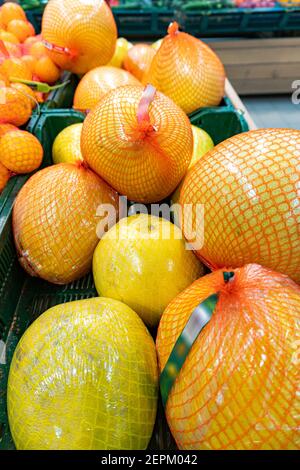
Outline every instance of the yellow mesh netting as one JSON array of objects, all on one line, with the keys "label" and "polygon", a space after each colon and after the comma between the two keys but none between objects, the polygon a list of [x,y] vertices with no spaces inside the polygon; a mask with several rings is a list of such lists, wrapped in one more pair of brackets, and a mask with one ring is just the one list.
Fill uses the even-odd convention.
[{"label": "yellow mesh netting", "polygon": [[104,96],[107,92],[120,86],[129,85],[141,85],[137,79],[127,71],[115,67],[107,66],[98,67],[88,72],[81,80],[75,92],[74,99],[74,108],[83,111],[87,111],[92,110],[95,106]]},{"label": "yellow mesh netting", "polygon": [[190,113],[201,107],[218,105],[224,95],[225,75],[224,67],[217,56],[206,44],[190,35],[179,31],[177,23],[173,23],[169,28],[169,33],[164,39],[159,49],[153,59],[148,73],[144,77],[144,82],[149,83],[168,96],[183,109],[186,113]]},{"label": "yellow mesh netting", "polygon": [[99,240],[96,231],[99,219],[96,215],[96,210],[101,203],[109,203],[117,208],[118,202],[117,194],[96,175],[79,164],[77,165],[63,163],[52,166],[40,171],[30,178],[20,191],[16,199],[13,212],[13,227],[16,246],[21,264],[31,275],[35,275],[54,283],[65,284],[84,275],[91,267],[93,252]]},{"label": "yellow mesh netting", "polygon": [[193,211],[187,211],[183,218],[183,226],[187,237],[193,242],[188,233],[191,227],[195,228],[196,237],[202,237],[202,220],[194,215],[198,204],[204,204],[204,244],[195,251],[212,268],[241,266],[250,262],[255,262],[286,274],[296,281],[300,282],[300,202],[299,170],[300,160],[300,131],[287,129],[262,129],[235,136],[222,143],[203,157],[189,172],[182,187],[180,203],[193,205]]},{"label": "yellow mesh netting", "polygon": [[300,449],[299,422],[299,402],[297,395],[299,376],[299,359],[297,355],[299,338],[300,287],[287,277],[254,264],[236,269],[234,277],[228,284],[224,284],[223,271],[217,271],[198,280],[171,302],[163,314],[160,324],[157,341],[160,369],[163,369],[175,343],[195,307],[215,292],[220,292],[218,303],[211,319],[194,343],[169,395],[166,407],[168,423],[180,449],[242,449]]},{"label": "yellow mesh netting", "polygon": [[[110,9],[104,0],[50,0],[47,5],[43,16],[42,25],[42,36],[44,41],[46,41],[50,58],[58,65],[65,70],[70,70],[76,73],[84,73],[98,66],[107,64],[113,56],[116,44],[117,35],[117,31],[114,19]],[[52,46],[64,49],[66,50],[51,50]]]},{"label": "yellow mesh netting", "polygon": [[145,92],[138,86],[125,86],[109,92],[87,117],[84,123],[81,140],[81,147],[84,158],[92,169],[101,176],[120,193],[135,201],[142,202],[151,202],[158,201],[166,197],[176,188],[186,171],[192,156],[193,146],[193,140],[191,126],[187,117],[180,108],[173,103],[169,98],[158,92],[152,98],[138,120],[139,106]]}]

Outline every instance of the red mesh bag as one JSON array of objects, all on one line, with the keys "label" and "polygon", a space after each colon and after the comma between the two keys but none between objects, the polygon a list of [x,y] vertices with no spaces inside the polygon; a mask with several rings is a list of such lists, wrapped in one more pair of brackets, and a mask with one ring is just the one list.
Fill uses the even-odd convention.
[{"label": "red mesh bag", "polygon": [[159,327],[157,342],[160,370],[164,369],[174,345],[196,307],[214,293],[218,293],[218,300],[210,320],[196,339],[169,393],[166,408],[167,419],[172,433],[180,449],[192,450],[223,449],[245,450],[300,449],[298,388],[299,380],[299,338],[300,287],[292,281],[288,277],[254,264],[235,269],[229,282],[225,283],[223,271],[217,271],[199,279],[172,301],[163,314]]},{"label": "red mesh bag", "polygon": [[81,139],[81,147],[83,156],[90,167],[120,193],[137,202],[152,202],[159,201],[170,195],[180,182],[186,171],[192,156],[193,148],[193,137],[190,123],[184,112],[167,97],[160,93],[150,86],[144,90],[139,86],[123,86],[108,93],[88,116],[84,122]]},{"label": "red mesh bag", "polygon": [[69,70],[75,73],[82,74],[98,66],[107,64],[113,56],[116,44],[117,34],[117,28],[112,13],[110,9],[104,0],[50,0],[45,9],[42,21],[42,37],[51,59],[64,70]]},{"label": "red mesh bag", "polygon": [[92,110],[95,106],[104,96],[107,92],[120,86],[131,85],[141,85],[137,79],[127,71],[111,66],[104,66],[102,67],[98,67],[88,72],[81,80],[76,89],[74,97],[74,108],[83,111],[83,112]]},{"label": "red mesh bag", "polygon": [[[183,228],[186,238],[198,246],[195,250],[198,256],[213,269],[229,266],[236,267],[255,262],[286,274],[297,282],[300,282],[300,195],[299,176],[300,154],[300,131],[289,129],[262,129],[237,135],[223,142],[205,155],[188,173],[181,192],[180,203],[186,208],[183,212]],[[204,239],[202,244],[203,228],[203,220],[196,216],[197,204],[204,204]],[[192,211],[186,210],[191,203]]]},{"label": "red mesh bag", "polygon": [[178,27],[177,23],[172,23],[168,30],[168,35],[164,38],[160,47],[153,59],[149,70],[144,79],[144,83],[150,83],[162,92],[168,96],[187,113],[190,113],[201,107],[213,106],[217,106],[220,102],[224,94],[225,80],[225,73],[223,65],[217,55],[203,42],[188,34],[178,31]]},{"label": "red mesh bag", "polygon": [[156,50],[151,46],[147,44],[136,44],[128,50],[127,55],[123,62],[123,67],[128,71],[132,73],[137,79],[142,81],[144,75],[149,69],[151,65],[153,58],[156,54]]}]

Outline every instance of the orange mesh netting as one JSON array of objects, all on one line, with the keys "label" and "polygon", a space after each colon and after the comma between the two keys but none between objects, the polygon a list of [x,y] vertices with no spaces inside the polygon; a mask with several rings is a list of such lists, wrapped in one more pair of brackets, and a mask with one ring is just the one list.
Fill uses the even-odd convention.
[{"label": "orange mesh netting", "polygon": [[100,219],[96,215],[96,210],[101,203],[111,203],[117,210],[118,204],[118,197],[114,190],[110,187],[91,171],[80,164],[76,165],[66,163],[62,163],[44,169],[33,175],[20,191],[16,199],[13,212],[13,227],[15,241],[21,264],[29,274],[37,276],[57,284],[64,284],[82,276],[90,269],[94,250],[99,240],[96,233],[97,224]]},{"label": "orange mesh netting", "polygon": [[177,23],[172,23],[169,28],[168,34],[164,39],[159,49],[154,57],[150,68],[144,79],[144,83],[150,83],[162,92],[168,96],[187,113],[190,113],[201,107],[218,105],[224,95],[225,77],[224,67],[218,57],[208,46],[198,39],[188,34],[178,31],[178,27]]},{"label": "orange mesh netting", "polygon": [[[299,176],[300,154],[300,131],[288,129],[263,129],[234,136],[220,144],[202,158],[188,173],[181,192],[180,202],[184,205],[192,204],[193,210],[183,211],[183,226],[185,235],[191,242],[200,240],[202,235],[203,220],[195,215],[197,204],[204,204],[204,244],[196,249],[197,255],[212,268],[220,268],[226,266],[238,267],[248,263],[255,262],[286,274],[296,281],[300,282],[300,193]],[[192,234],[191,228],[195,228],[196,238]]]},{"label": "orange mesh netting", "polygon": [[127,55],[124,60],[123,65],[125,69],[133,74],[138,80],[142,80],[145,74],[149,69],[153,59],[157,51],[151,46],[146,44],[136,44],[128,50]]},{"label": "orange mesh netting", "polygon": [[120,86],[129,85],[141,85],[137,79],[127,71],[111,66],[104,66],[102,67],[98,67],[88,72],[81,80],[75,92],[74,101],[74,108],[83,111],[87,111],[92,110],[95,106],[103,97],[107,92]]},{"label": "orange mesh netting", "polygon": [[47,5],[43,16],[42,25],[42,36],[48,51],[50,58],[63,69],[82,74],[98,66],[107,64],[113,56],[116,44],[117,34],[116,25],[112,13],[110,9],[104,0],[50,0]]},{"label": "orange mesh netting", "polygon": [[20,126],[26,123],[30,117],[32,113],[32,109],[31,102],[30,98],[23,93],[16,89],[9,87],[0,87],[0,124],[5,123],[10,123],[16,126]]},{"label": "orange mesh netting", "polygon": [[157,347],[161,371],[165,365],[177,339],[184,328],[193,310],[210,295],[219,292],[219,298],[211,319],[196,339],[170,392],[166,406],[166,414],[171,431],[180,449],[194,450],[199,449],[233,449],[237,450],[266,449],[300,449],[299,422],[299,400],[297,396],[299,377],[299,333],[300,287],[287,277],[257,265],[248,265],[235,270],[233,278],[225,285],[222,271],[217,271],[196,281],[169,304],[162,317],[158,330]]},{"label": "orange mesh netting", "polygon": [[83,156],[91,168],[102,177],[120,193],[137,202],[152,202],[159,201],[166,197],[176,188],[186,171],[192,156],[193,148],[193,137],[190,123],[183,111],[168,98],[151,87],[147,87],[145,91],[139,86],[125,86],[109,92],[87,117],[83,125],[81,140],[81,147]]}]

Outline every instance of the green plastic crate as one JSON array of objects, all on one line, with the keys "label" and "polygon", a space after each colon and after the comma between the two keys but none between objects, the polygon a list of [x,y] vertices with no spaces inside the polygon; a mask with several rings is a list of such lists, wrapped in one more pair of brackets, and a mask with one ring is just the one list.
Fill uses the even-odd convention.
[{"label": "green plastic crate", "polygon": [[[45,281],[28,276],[19,265],[13,241],[11,222],[13,203],[18,191],[28,177],[24,176],[16,179],[14,186],[7,195],[1,211],[0,220],[0,449],[15,449],[8,426],[6,406],[6,387],[9,368],[14,350],[21,336],[32,321],[49,308],[57,304],[74,300],[86,299],[97,295],[91,273],[79,280],[64,286],[53,285]],[[229,106],[213,109],[204,109],[190,118],[195,125],[200,125],[218,142],[237,133],[248,130],[246,122],[239,112]],[[52,163],[52,145],[55,138],[62,129],[74,123],[82,122],[85,117],[82,113],[72,110],[49,110],[43,112],[31,130],[43,144],[45,155],[43,165],[46,166]],[[168,429],[161,404],[160,403],[155,430],[149,448],[153,449],[168,450],[176,448],[174,441]]]},{"label": "green plastic crate", "polygon": [[79,82],[79,78],[76,75],[69,72],[64,72],[59,82],[57,83],[63,83],[68,82],[64,87],[54,90],[50,92],[45,103],[41,106],[42,110],[53,109],[65,109],[72,108],[73,104],[73,99],[75,91]]}]

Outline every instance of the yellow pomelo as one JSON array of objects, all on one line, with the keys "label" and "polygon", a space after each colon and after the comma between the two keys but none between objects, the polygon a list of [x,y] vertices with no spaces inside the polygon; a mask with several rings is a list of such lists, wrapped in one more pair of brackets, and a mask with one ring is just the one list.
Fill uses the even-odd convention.
[{"label": "yellow pomelo", "polygon": [[203,266],[197,260],[192,252],[187,250],[179,228],[164,219],[144,214],[140,214],[123,219],[106,233],[96,248],[93,259],[93,271],[95,284],[99,295],[110,297],[124,302],[136,311],[146,324],[152,326],[157,325],[164,310],[172,299],[203,274]]},{"label": "yellow pomelo", "polygon": [[75,163],[79,161],[84,161],[81,153],[80,144],[81,133],[82,127],[82,123],[78,123],[67,127],[60,132],[57,136],[55,140],[53,145],[52,152],[53,161],[55,164],[60,163]]},{"label": "yellow pomelo", "polygon": [[128,50],[132,47],[132,43],[131,43],[124,38],[118,38],[116,43],[116,47],[115,52],[112,58],[108,64],[106,65],[108,65],[120,68],[122,67],[123,61],[127,55]]},{"label": "yellow pomelo", "polygon": [[23,335],[16,349],[11,365],[8,384],[8,409],[10,428],[17,449],[34,450],[56,450],[145,449],[149,442],[155,421],[157,402],[157,362],[153,339],[135,312],[123,303],[108,298],[94,298],[57,305],[50,309],[38,318]]}]

